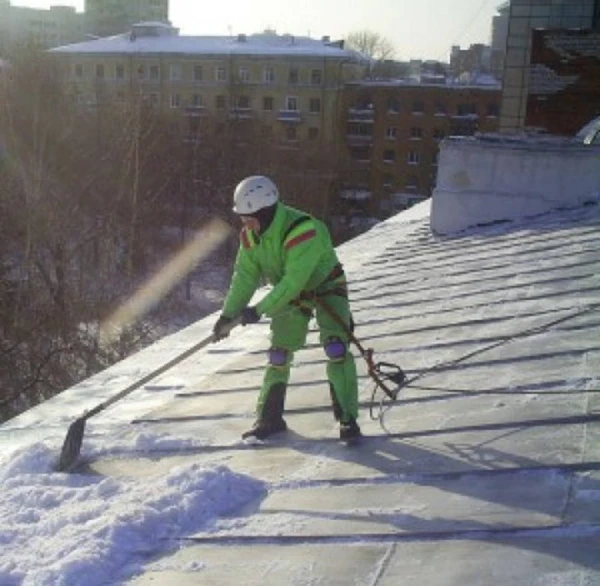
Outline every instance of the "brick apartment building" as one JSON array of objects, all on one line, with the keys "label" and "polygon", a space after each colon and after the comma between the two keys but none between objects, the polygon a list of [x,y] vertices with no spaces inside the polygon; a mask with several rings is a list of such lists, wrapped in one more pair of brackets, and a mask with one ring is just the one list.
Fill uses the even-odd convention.
[{"label": "brick apartment building", "polygon": [[497,130],[501,93],[500,84],[488,79],[489,85],[391,81],[385,82],[358,82],[347,84],[344,96],[340,127],[345,136],[347,158],[345,168],[340,174],[342,182],[339,187],[340,209],[343,215],[384,217],[430,196],[435,184],[439,144],[444,137],[452,135],[472,135],[476,132],[493,132]]}]

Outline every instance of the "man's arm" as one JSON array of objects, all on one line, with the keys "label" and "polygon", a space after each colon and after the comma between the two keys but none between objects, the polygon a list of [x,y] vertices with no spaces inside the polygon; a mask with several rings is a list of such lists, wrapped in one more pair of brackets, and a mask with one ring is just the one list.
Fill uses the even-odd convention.
[{"label": "man's arm", "polygon": [[231,283],[222,310],[222,315],[229,317],[236,317],[248,303],[258,287],[261,275],[259,266],[255,261],[251,250],[245,248],[242,242],[239,248],[234,266],[234,270]]}]

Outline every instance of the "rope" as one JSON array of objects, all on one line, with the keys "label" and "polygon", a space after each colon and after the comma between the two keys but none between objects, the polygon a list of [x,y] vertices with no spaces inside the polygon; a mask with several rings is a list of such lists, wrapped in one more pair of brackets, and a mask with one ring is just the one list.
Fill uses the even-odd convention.
[{"label": "rope", "polygon": [[[459,364],[475,356],[505,344],[511,341],[529,336],[546,331],[555,326],[600,309],[600,303],[596,303],[585,307],[572,314],[555,319],[543,325],[530,328],[504,338],[487,346],[481,347],[458,358],[453,360],[438,364],[415,375],[409,378],[403,383],[402,388],[407,387],[418,380],[437,370],[453,365]],[[370,414],[372,419],[378,419],[383,427],[383,419],[385,412],[391,408],[391,404],[385,404],[385,396],[379,403],[379,415],[373,418],[373,407],[375,400],[376,387],[371,396]]]}]

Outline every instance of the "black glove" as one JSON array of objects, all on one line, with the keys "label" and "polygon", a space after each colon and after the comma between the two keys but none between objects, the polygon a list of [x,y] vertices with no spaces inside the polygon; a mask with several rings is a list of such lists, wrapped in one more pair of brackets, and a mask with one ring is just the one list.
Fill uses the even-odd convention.
[{"label": "black glove", "polygon": [[234,319],[221,315],[218,319],[213,328],[213,335],[216,341],[221,340],[228,337],[230,332],[230,328],[228,327]]},{"label": "black glove", "polygon": [[241,315],[241,323],[243,326],[256,323],[260,320],[260,316],[257,311],[255,307],[247,307],[242,310]]}]

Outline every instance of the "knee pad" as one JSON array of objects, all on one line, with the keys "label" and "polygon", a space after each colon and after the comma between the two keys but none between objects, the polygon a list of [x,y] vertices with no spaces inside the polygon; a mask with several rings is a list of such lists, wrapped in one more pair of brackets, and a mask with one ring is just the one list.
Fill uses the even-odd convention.
[{"label": "knee pad", "polygon": [[324,344],[324,349],[327,356],[330,360],[337,361],[341,360],[345,357],[347,348],[345,343],[341,339],[337,338],[331,338]]},{"label": "knee pad", "polygon": [[288,350],[281,348],[270,348],[268,354],[268,358],[270,366],[279,367],[283,367],[287,364],[289,355]]}]

